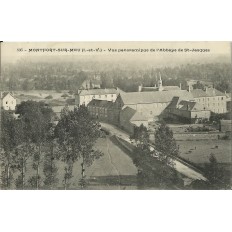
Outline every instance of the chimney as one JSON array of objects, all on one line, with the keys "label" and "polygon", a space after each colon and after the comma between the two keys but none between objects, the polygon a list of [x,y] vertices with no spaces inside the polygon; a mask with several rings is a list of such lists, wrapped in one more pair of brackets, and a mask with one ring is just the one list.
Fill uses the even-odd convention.
[{"label": "chimney", "polygon": [[2,92],[0,92],[0,99],[2,99]]},{"label": "chimney", "polygon": [[181,89],[181,82],[180,84],[180,91]]},{"label": "chimney", "polygon": [[206,87],[205,90],[206,94],[208,91],[208,87]]},{"label": "chimney", "polygon": [[143,88],[142,84],[138,86],[138,92],[141,92],[142,90],[142,86]]},{"label": "chimney", "polygon": [[188,90],[190,93],[191,89],[190,84],[188,87]]}]

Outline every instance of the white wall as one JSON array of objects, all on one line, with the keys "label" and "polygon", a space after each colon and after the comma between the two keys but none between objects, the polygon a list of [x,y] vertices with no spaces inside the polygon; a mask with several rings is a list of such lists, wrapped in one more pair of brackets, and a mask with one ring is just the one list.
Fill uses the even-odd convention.
[{"label": "white wall", "polygon": [[2,106],[4,110],[15,110],[16,106],[16,99],[9,94],[8,94],[3,98],[2,102]]}]

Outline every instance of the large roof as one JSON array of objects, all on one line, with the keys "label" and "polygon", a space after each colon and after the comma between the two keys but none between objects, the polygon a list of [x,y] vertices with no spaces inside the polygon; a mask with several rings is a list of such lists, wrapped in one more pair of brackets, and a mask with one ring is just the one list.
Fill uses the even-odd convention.
[{"label": "large roof", "polygon": [[5,96],[9,94],[13,97],[14,97],[12,93],[10,92],[2,92],[1,94],[1,98],[2,100]]},{"label": "large roof", "polygon": [[193,89],[191,92],[194,98],[201,97],[207,97],[207,96],[206,92],[201,89]]},{"label": "large roof", "polygon": [[180,87],[178,86],[163,86],[163,91],[177,90],[180,90]]},{"label": "large roof", "polygon": [[131,108],[131,107],[127,107],[125,108],[121,111],[121,115],[124,119],[128,119],[127,120],[132,122],[135,121],[147,121],[153,119],[153,116],[143,112],[139,112],[134,109]]},{"label": "large roof", "polygon": [[181,99],[192,100],[193,100],[192,94],[185,90],[173,90],[169,91],[165,91],[145,92],[134,92],[124,93],[120,93],[121,98],[125,105],[136,104],[142,104],[161,103],[166,103],[171,102],[172,98],[175,96],[177,96],[181,98]]},{"label": "large roof", "polygon": [[117,94],[118,92],[116,89],[112,88],[110,89],[98,89],[82,90],[80,91],[79,95],[84,95],[82,96],[89,95],[97,95],[112,94]]},{"label": "large roof", "polygon": [[209,110],[209,109],[203,106],[203,105],[196,102],[184,101],[185,100],[181,101],[180,101],[178,105],[178,109],[181,110],[196,111],[198,111]]},{"label": "large roof", "polygon": [[202,97],[206,97],[221,96],[226,96],[226,94],[221,92],[218,90],[214,88],[207,88],[206,91],[204,91],[201,89],[193,89],[191,92],[194,98]]},{"label": "large roof", "polygon": [[149,114],[144,112],[140,112],[136,111],[136,113],[132,116],[131,121],[145,121],[152,120],[154,116],[153,115],[149,115]]},{"label": "large roof", "polygon": [[[163,87],[163,91],[180,90],[180,87],[178,86],[161,86]],[[158,91],[159,88],[157,87],[142,87],[141,91],[143,92],[154,91]]]},{"label": "large roof", "polygon": [[206,91],[207,95],[210,96],[226,96],[226,94],[214,88],[208,88]]}]

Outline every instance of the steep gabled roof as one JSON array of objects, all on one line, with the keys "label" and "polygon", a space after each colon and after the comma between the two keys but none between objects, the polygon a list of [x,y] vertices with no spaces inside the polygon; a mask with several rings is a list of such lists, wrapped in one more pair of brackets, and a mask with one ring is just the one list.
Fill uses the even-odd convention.
[{"label": "steep gabled roof", "polygon": [[163,91],[177,90],[180,90],[180,87],[178,86],[163,86]]},{"label": "steep gabled roof", "polygon": [[1,95],[1,99],[2,99],[9,94],[14,98],[15,98],[11,92],[2,92]]},{"label": "steep gabled roof", "polygon": [[149,115],[149,114],[144,112],[140,112],[136,111],[136,113],[132,116],[131,121],[146,121],[151,120],[153,119],[153,115]]},{"label": "steep gabled roof", "polygon": [[203,97],[207,97],[222,96],[226,96],[226,94],[214,88],[207,88],[206,91],[204,91],[201,89],[193,89],[191,92],[194,98]]},{"label": "steep gabled roof", "polygon": [[171,102],[172,98],[175,96],[177,96],[183,99],[190,100],[192,100],[193,99],[192,94],[185,90],[172,90],[170,91],[165,91],[145,92],[138,92],[120,93],[120,95],[124,104],[126,105],[135,104],[141,104],[162,103],[166,103]]},{"label": "steep gabled roof", "polygon": [[191,92],[194,98],[203,97],[207,97],[207,96],[206,92],[201,89],[193,89]]},{"label": "steep gabled roof", "polygon": [[226,96],[226,94],[214,88],[208,88],[206,91],[207,95],[210,96]]},{"label": "steep gabled roof", "polygon": [[98,89],[82,90],[80,91],[79,95],[83,96],[90,95],[97,95],[112,94],[116,94],[119,92],[116,89],[112,88],[110,89]]},{"label": "steep gabled roof", "polygon": [[200,104],[196,102],[187,101],[183,100],[184,101],[180,101],[177,107],[178,107],[179,110],[195,111],[198,111],[209,110],[209,109],[201,104]]},{"label": "steep gabled roof", "polygon": [[129,121],[135,114],[136,112],[136,110],[131,108],[132,107],[125,107],[120,113],[121,117],[122,117],[127,120]]}]

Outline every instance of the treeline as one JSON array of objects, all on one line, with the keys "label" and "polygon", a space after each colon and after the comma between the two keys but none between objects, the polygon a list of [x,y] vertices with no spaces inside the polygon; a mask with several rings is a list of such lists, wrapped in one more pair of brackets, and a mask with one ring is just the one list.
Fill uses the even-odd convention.
[{"label": "treeline", "polygon": [[[114,65],[110,66],[106,64],[104,69],[103,63],[98,70],[94,64],[86,62],[86,64],[82,66],[78,63],[25,63],[21,63],[4,65],[2,68],[2,90],[29,90],[33,89],[44,90],[77,90],[85,79],[93,77],[89,74],[96,72],[100,73],[102,81],[102,88],[118,87],[127,92],[138,90],[138,85],[142,84],[145,86],[153,86],[157,84],[158,74],[161,74],[163,81],[163,85],[182,85],[182,89],[187,89],[187,81],[192,79],[201,81],[212,82],[215,88],[221,91],[225,91],[230,92],[231,86],[231,64],[225,63],[193,64],[189,64],[172,67],[163,67],[159,68],[151,67],[132,66]],[[88,71],[80,71],[83,67],[88,67]]]},{"label": "treeline", "polygon": [[[54,112],[42,102],[27,101],[21,103],[17,108],[15,113],[19,115],[19,119],[4,110],[1,115],[1,151],[0,155],[1,173],[1,189],[56,189],[61,186],[64,189],[72,188],[71,181],[78,183],[74,186],[80,186],[80,188],[84,188],[86,184],[85,173],[85,169],[93,163],[95,159],[99,158],[103,154],[97,150],[94,150],[94,143],[100,135],[99,124],[89,116],[87,108],[83,106],[70,112],[66,106],[61,113],[61,117],[58,124],[54,123]],[[73,166],[81,159],[81,164],[79,168],[80,178],[73,175]],[[59,173],[63,173],[62,177]],[[62,181],[60,186],[59,181]]]}]

